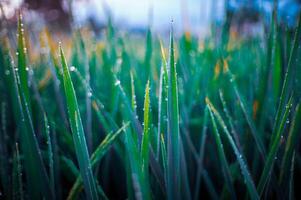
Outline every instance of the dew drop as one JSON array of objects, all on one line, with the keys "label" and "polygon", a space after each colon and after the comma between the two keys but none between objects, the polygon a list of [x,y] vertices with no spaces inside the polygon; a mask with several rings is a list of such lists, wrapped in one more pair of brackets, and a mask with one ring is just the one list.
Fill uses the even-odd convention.
[{"label": "dew drop", "polygon": [[120,80],[116,80],[115,85],[116,86],[120,85]]},{"label": "dew drop", "polygon": [[9,75],[10,73],[10,71],[9,70],[5,70],[5,75]]},{"label": "dew drop", "polygon": [[71,66],[70,69],[71,72],[75,71],[77,69],[73,66]]}]

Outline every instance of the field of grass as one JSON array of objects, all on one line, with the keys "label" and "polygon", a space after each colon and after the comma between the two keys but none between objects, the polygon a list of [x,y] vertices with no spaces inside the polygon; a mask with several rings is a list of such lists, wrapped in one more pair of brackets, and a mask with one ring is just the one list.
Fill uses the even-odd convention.
[{"label": "field of grass", "polygon": [[294,29],[278,23],[275,12],[270,26],[266,28],[264,37],[253,37],[243,38],[231,33],[226,23],[221,29],[221,35],[212,35],[202,40],[186,32],[182,35],[174,35],[171,23],[169,40],[160,37],[149,28],[143,40],[132,38],[131,33],[121,34],[109,19],[104,37],[98,40],[86,30],[74,29],[72,33],[59,42],[52,32],[46,29],[39,33],[28,30],[20,14],[16,32],[9,30],[0,39],[0,199],[170,199],[294,199],[301,193],[297,190],[301,169],[301,157],[299,144],[301,131],[301,23],[300,16]]}]

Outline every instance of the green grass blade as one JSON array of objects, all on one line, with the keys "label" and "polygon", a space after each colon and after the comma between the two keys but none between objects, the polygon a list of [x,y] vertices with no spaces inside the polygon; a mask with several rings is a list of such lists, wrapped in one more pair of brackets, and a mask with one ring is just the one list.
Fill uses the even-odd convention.
[{"label": "green grass blade", "polygon": [[283,83],[277,111],[274,123],[272,138],[271,142],[273,142],[275,137],[276,137],[277,131],[279,129],[281,118],[285,111],[285,105],[290,92],[292,91],[291,89],[294,73],[293,67],[294,67],[297,61],[297,54],[300,43],[299,43],[301,39],[301,14],[299,14],[298,23],[295,33],[293,44],[290,54],[288,64]]},{"label": "green grass blade", "polygon": [[[134,130],[138,137],[138,140],[139,144],[141,143],[143,131],[140,123],[137,118],[137,115],[134,114],[132,108],[131,104],[120,82],[116,77],[115,86],[118,87],[119,91],[124,103],[128,114],[131,121],[131,125],[132,125]],[[150,147],[150,166],[157,180],[162,191],[164,191],[164,177],[161,168],[155,157],[152,147]]]},{"label": "green grass blade", "polygon": [[62,48],[60,47],[61,62],[63,70],[63,76],[65,92],[69,118],[71,128],[74,142],[74,145],[78,162],[86,193],[89,199],[98,199],[97,190],[91,167],[91,163],[90,163],[88,151],[86,143],[85,136],[81,120],[75,92],[67,64]]},{"label": "green grass blade", "polygon": [[179,191],[180,193],[180,175],[179,177],[180,171],[180,143],[179,120],[178,96],[177,77],[175,61],[174,54],[174,47],[173,30],[171,27],[170,40],[169,54],[168,75],[168,130],[167,149],[168,159],[167,182],[167,199],[171,200],[180,198]]},{"label": "green grass blade", "polygon": [[253,180],[249,172],[248,166],[247,165],[243,158],[242,152],[239,151],[227,127],[224,121],[219,113],[213,105],[208,98],[206,98],[206,102],[208,106],[213,113],[217,119],[218,123],[219,123],[225,133],[234,152],[240,166],[242,174],[244,178],[247,189],[252,200],[253,199],[259,199],[259,195],[258,194]]},{"label": "green grass blade", "polygon": [[47,199],[51,199],[51,193],[49,185],[49,181],[44,164],[42,158],[34,128],[28,103],[20,85],[20,79],[15,67],[13,61],[11,64],[11,71],[13,78],[13,82],[15,94],[15,98],[17,99],[18,113],[17,112],[18,125],[23,134],[20,134],[22,152],[25,156],[25,160],[24,165],[25,165],[26,177],[31,181],[27,183],[28,188],[31,198],[38,198],[42,196]]},{"label": "green grass blade", "polygon": [[264,145],[262,139],[258,133],[254,122],[252,118],[250,113],[247,108],[246,103],[244,99],[241,95],[236,84],[234,75],[231,72],[227,65],[227,63],[224,63],[224,68],[229,78],[231,84],[234,90],[236,96],[239,102],[239,104],[242,110],[248,124],[250,128],[251,132],[261,156],[265,159],[266,153]]},{"label": "green grass blade", "polygon": [[231,116],[227,107],[226,101],[225,101],[223,92],[220,90],[219,89],[220,99],[221,100],[224,112],[225,113],[228,120],[228,124],[229,123],[232,135],[237,145],[238,149],[242,150],[241,149],[241,147],[238,135],[234,127],[233,120]]},{"label": "green grass blade", "polygon": [[258,192],[260,196],[263,194],[265,186],[268,181],[273,170],[273,168],[275,160],[281,141],[281,139],[285,125],[286,122],[292,105],[292,96],[291,96],[287,105],[285,108],[285,111],[283,116],[280,122],[279,129],[277,129],[277,131],[273,141],[272,140],[272,145],[267,157],[262,174],[261,175],[257,188]]},{"label": "green grass blade", "polygon": [[279,179],[279,183],[281,184],[284,180],[285,177],[284,177],[288,171],[291,158],[299,140],[301,131],[301,123],[300,125],[301,119],[301,111],[300,104],[298,104],[298,105],[296,108],[295,115],[293,121],[292,121],[289,133],[287,140],[284,154],[281,166],[281,169]]},{"label": "green grass blade", "polygon": [[[129,122],[127,122],[118,130],[114,133],[109,133],[102,142],[101,142],[92,155],[90,159],[91,165],[91,166],[93,169],[96,165],[102,158],[108,150],[114,143],[124,130],[129,126]],[[81,176],[78,176],[75,182],[70,191],[67,199],[71,200],[72,199],[76,198],[80,192],[82,188],[83,181]],[[107,198],[106,197],[103,193],[103,198]]]},{"label": "green grass blade", "polygon": [[135,87],[133,74],[134,73],[130,72],[131,82],[131,103],[134,114],[137,115],[137,109],[136,111],[137,107],[136,96],[135,91]]},{"label": "green grass blade", "polygon": [[51,138],[50,133],[50,126],[46,114],[44,114],[45,133],[45,134],[47,146],[48,159],[49,171],[49,178],[51,191],[53,196],[55,197],[55,190],[54,173],[54,165],[53,154]]},{"label": "green grass blade", "polygon": [[126,129],[125,142],[129,160],[130,164],[130,168],[131,174],[129,174],[130,178],[132,181],[133,188],[135,195],[137,199],[141,199],[142,198],[143,178],[141,168],[141,158],[137,142],[134,137],[132,131],[131,133],[131,129],[127,128],[129,129]]},{"label": "green grass blade", "polygon": [[167,121],[166,123],[167,115],[167,100],[166,102],[168,91],[168,83],[167,64],[163,47],[161,40],[160,43],[161,53],[162,61],[162,65],[160,71],[159,91],[158,106],[158,124],[157,143],[157,160],[159,156],[160,146],[160,138],[162,133],[166,134],[167,132]]},{"label": "green grass blade", "polygon": [[149,86],[149,82],[148,80],[145,91],[144,108],[144,115],[143,130],[143,134],[141,146],[142,169],[142,170],[144,177],[144,184],[145,188],[143,188],[145,194],[143,194],[144,198],[142,199],[150,199],[149,190],[149,164],[150,136],[150,97],[149,93],[150,89]]},{"label": "green grass blade", "polygon": [[161,153],[163,166],[165,177],[164,175],[165,185],[167,182],[167,176],[166,178],[167,172],[167,155],[165,141],[164,136],[165,135],[161,134],[161,141],[160,139],[161,145],[160,144],[161,148]]},{"label": "green grass blade", "polygon": [[28,84],[28,70],[29,70],[26,56],[27,52],[27,49],[25,45],[24,30],[24,26],[22,21],[22,17],[21,13],[19,13],[18,20],[18,32],[17,37],[18,35],[17,41],[18,39],[18,45],[16,55],[17,53],[18,67],[18,71],[20,79],[20,86],[22,91],[23,91],[25,98],[29,105],[30,103],[30,96]]},{"label": "green grass blade", "polygon": [[222,166],[222,170],[227,188],[231,195],[231,199],[236,199],[235,190],[233,184],[233,179],[231,175],[227,159],[226,158],[223,145],[218,130],[215,120],[215,119],[211,110],[209,106],[209,111],[213,128],[213,132],[215,141],[217,146],[217,150],[221,166]]}]

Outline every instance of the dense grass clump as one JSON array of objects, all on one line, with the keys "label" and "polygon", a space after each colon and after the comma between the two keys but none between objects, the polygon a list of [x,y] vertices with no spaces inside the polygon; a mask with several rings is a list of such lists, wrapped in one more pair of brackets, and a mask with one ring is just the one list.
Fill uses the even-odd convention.
[{"label": "dense grass clump", "polygon": [[10,29],[0,39],[0,101],[1,105],[0,154],[0,198],[11,199],[197,199],[270,199],[295,199],[300,192],[294,189],[300,176],[301,161],[299,144],[301,131],[300,91],[301,87],[301,19],[292,30],[279,24],[275,12],[264,37],[239,37],[229,32],[228,22],[224,25],[221,37],[213,34],[202,40],[188,33],[175,37],[171,28],[169,40],[156,37],[148,27],[144,41],[129,34],[120,34],[109,19],[105,34],[100,38],[94,37],[86,29],[76,29],[69,35],[62,37],[45,29],[41,33],[27,31],[20,14],[15,37]]}]

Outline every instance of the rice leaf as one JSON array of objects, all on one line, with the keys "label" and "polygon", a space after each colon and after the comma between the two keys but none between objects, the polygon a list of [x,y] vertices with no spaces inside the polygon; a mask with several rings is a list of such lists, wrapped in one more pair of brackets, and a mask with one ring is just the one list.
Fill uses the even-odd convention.
[{"label": "rice leaf", "polygon": [[286,110],[285,106],[289,95],[292,90],[292,88],[291,90],[294,73],[294,68],[292,68],[296,65],[297,59],[297,55],[300,45],[299,43],[301,39],[301,14],[299,14],[298,20],[298,24],[296,28],[292,49],[291,49],[288,63],[282,87],[281,93],[277,110],[274,122],[272,138],[271,142],[271,146],[277,133],[277,130],[279,130],[281,123],[282,118],[281,118]]},{"label": "rice leaf", "polygon": [[233,179],[231,175],[227,159],[226,158],[223,145],[218,130],[214,117],[212,113],[209,106],[209,111],[213,128],[213,132],[215,141],[217,146],[217,150],[222,169],[223,174],[226,185],[227,188],[231,195],[232,200],[233,199],[236,199],[235,190],[233,184]]},{"label": "rice leaf", "polygon": [[30,96],[28,84],[28,73],[29,69],[26,56],[27,52],[27,49],[25,45],[24,30],[24,26],[21,13],[19,13],[18,18],[18,35],[17,33],[18,39],[18,45],[16,55],[17,55],[18,65],[18,71],[20,79],[20,87],[24,94],[25,98],[29,105],[30,103]]},{"label": "rice leaf", "polygon": [[[137,137],[138,137],[138,140],[139,144],[141,143],[143,131],[141,125],[136,116],[133,112],[131,104],[119,80],[115,77],[116,81],[115,82],[115,86],[118,87],[119,91],[125,105],[127,112],[127,114],[130,120]],[[164,177],[161,168],[158,163],[158,162],[155,158],[155,156],[152,148],[150,145],[150,166],[153,173],[157,180],[162,191],[166,190],[163,188],[165,187],[164,182]]]},{"label": "rice leaf", "polygon": [[160,148],[160,138],[162,133],[167,133],[167,101],[166,101],[168,97],[167,98],[168,90],[168,81],[167,64],[163,47],[162,42],[161,40],[160,43],[161,53],[162,61],[162,65],[160,71],[159,91],[158,106],[158,123],[157,142],[157,155],[156,153],[157,159],[158,159]]},{"label": "rice leaf", "polygon": [[55,190],[54,173],[54,164],[53,155],[52,144],[50,134],[50,126],[46,114],[44,114],[44,115],[45,133],[47,145],[48,158],[49,172],[49,176],[50,186],[53,197],[55,197]]},{"label": "rice leaf", "polygon": [[264,145],[262,139],[257,130],[254,122],[249,111],[248,111],[245,100],[244,99],[241,95],[238,89],[235,79],[234,75],[231,72],[226,61],[224,61],[224,70],[225,72],[228,76],[231,84],[234,90],[236,96],[239,102],[241,108],[248,124],[250,128],[251,132],[256,144],[259,151],[263,159],[265,159],[266,153]]},{"label": "rice leaf", "polygon": [[143,193],[143,199],[150,199],[150,195],[149,176],[149,161],[150,133],[150,98],[149,93],[150,89],[149,86],[149,82],[148,80],[145,91],[144,108],[144,115],[143,130],[143,134],[141,146],[142,170],[143,174],[144,188],[142,189]]},{"label": "rice leaf", "polygon": [[19,74],[16,72],[18,68],[15,68],[13,60],[10,55],[11,64],[11,68],[10,72],[12,73],[15,96],[18,109],[17,113],[18,125],[19,130],[22,130],[22,134],[20,134],[20,139],[22,151],[25,157],[25,162],[24,162],[26,174],[27,179],[32,181],[27,182],[30,198],[39,198],[43,196],[47,199],[52,199],[49,181],[43,161],[41,155],[36,135],[35,133],[28,102],[27,101],[24,93],[21,87],[21,84]]},{"label": "rice leaf", "polygon": [[[105,138],[98,146],[92,155],[90,159],[91,165],[92,168],[90,169],[94,168],[96,165],[102,158],[108,150],[109,149],[111,145],[113,145],[116,140],[121,134],[129,125],[131,123],[127,122],[119,129],[114,133],[109,133]],[[81,176],[78,176],[75,182],[70,191],[67,199],[71,200],[78,196],[78,195],[82,188],[83,181]],[[103,194],[102,199],[103,198],[108,198]]]},{"label": "rice leaf", "polygon": [[170,37],[169,57],[168,70],[168,104],[167,108],[168,112],[168,124],[167,155],[168,162],[167,179],[167,199],[172,200],[180,198],[179,192],[180,190],[180,143],[179,120],[178,95],[176,66],[175,63],[174,52],[173,29],[171,26]]},{"label": "rice leaf", "polygon": [[63,70],[63,76],[65,92],[69,119],[73,137],[74,145],[78,162],[86,193],[89,199],[98,199],[97,190],[91,167],[91,163],[90,163],[88,151],[86,143],[85,136],[82,124],[75,92],[67,64],[63,51],[61,47],[59,47],[60,54],[61,58],[61,62]]},{"label": "rice leaf", "polygon": [[224,121],[217,110],[216,109],[208,98],[206,98],[206,103],[217,119],[218,122],[222,128],[225,133],[228,140],[233,150],[241,169],[242,174],[244,178],[247,189],[252,200],[253,199],[259,199],[259,196],[255,187],[254,181],[253,180],[249,172],[248,166],[247,165],[243,158],[244,157],[242,153],[242,152],[239,151],[231,135]]},{"label": "rice leaf", "polygon": [[291,96],[287,105],[285,108],[285,111],[283,116],[280,122],[279,129],[277,129],[277,131],[273,141],[272,140],[272,145],[267,157],[262,174],[261,175],[257,188],[258,192],[260,196],[262,195],[267,182],[273,170],[274,163],[277,158],[277,154],[281,141],[281,137],[283,137],[283,131],[289,114],[292,104],[292,96]]},{"label": "rice leaf", "polygon": [[300,104],[298,104],[295,111],[295,115],[290,127],[290,129],[286,144],[285,150],[282,161],[281,165],[281,169],[279,179],[279,183],[281,184],[284,180],[286,173],[288,172],[290,161],[293,155],[293,153],[298,143],[300,137],[301,129],[301,123],[300,125],[301,117],[301,111]]}]

